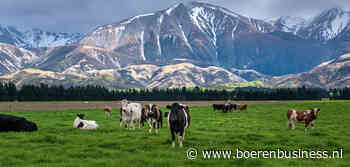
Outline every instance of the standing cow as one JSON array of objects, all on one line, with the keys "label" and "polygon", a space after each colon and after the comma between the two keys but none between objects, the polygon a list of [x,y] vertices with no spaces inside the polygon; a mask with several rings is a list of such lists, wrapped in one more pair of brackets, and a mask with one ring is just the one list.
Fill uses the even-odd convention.
[{"label": "standing cow", "polygon": [[213,109],[213,112],[216,112],[216,110],[224,110],[225,108],[225,104],[214,104],[212,105]]},{"label": "standing cow", "polygon": [[247,109],[248,105],[246,104],[238,104],[236,107],[237,109],[243,111],[243,110],[247,111]]},{"label": "standing cow", "polygon": [[112,107],[108,106],[105,106],[104,109],[104,111],[106,115],[106,119],[111,117]]},{"label": "standing cow", "polygon": [[158,133],[159,126],[160,127],[162,127],[162,113],[157,105],[153,104],[145,104],[142,110],[142,122],[147,121],[149,125],[150,129],[149,130],[150,134],[152,131],[153,126],[155,128],[155,132]]},{"label": "standing cow", "polygon": [[167,108],[171,110],[168,116],[168,125],[170,129],[172,137],[172,147],[175,147],[175,135],[179,136],[178,137],[179,146],[182,147],[183,147],[183,141],[185,136],[185,132],[188,127],[189,129],[190,123],[190,117],[189,110],[188,106],[181,104],[177,103],[173,103],[170,107],[168,104]]},{"label": "standing cow", "polygon": [[305,131],[306,133],[309,124],[311,124],[311,127],[314,128],[315,121],[317,118],[317,116],[320,111],[320,109],[318,108],[314,108],[314,109],[303,111],[292,110],[288,110],[287,114],[289,129],[295,129],[295,121],[301,123],[305,123]]},{"label": "standing cow", "polygon": [[125,123],[127,128],[130,128],[135,129],[135,123],[137,123],[139,124],[139,128],[141,127],[142,105],[138,103],[130,103],[125,99],[121,101],[121,117],[120,126],[122,126],[122,122],[124,122]]}]

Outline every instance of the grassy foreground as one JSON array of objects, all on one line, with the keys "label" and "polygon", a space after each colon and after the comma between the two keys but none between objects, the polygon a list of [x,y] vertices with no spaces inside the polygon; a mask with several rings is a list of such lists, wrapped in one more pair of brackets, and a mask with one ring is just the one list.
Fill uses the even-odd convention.
[{"label": "grassy foreground", "polygon": [[[0,112],[24,117],[37,123],[39,131],[32,133],[0,133],[0,167],[24,166],[43,167],[66,167],[89,166],[93,167],[116,166],[245,166],[267,166],[272,167],[291,166],[296,167],[315,166],[319,167],[326,166],[332,167],[339,166],[348,167],[350,163],[350,133],[349,129],[350,121],[350,102],[309,102],[297,104],[277,104],[249,105],[247,113],[241,112],[230,113],[212,112],[210,107],[191,107],[191,127],[187,131],[183,148],[171,148],[171,138],[166,119],[159,134],[149,134],[146,127],[132,131],[119,127],[119,111],[115,110],[112,120],[106,120],[102,110],[78,110],[56,111],[28,111]],[[200,152],[205,149],[231,149],[234,153],[238,147],[242,150],[275,150],[279,148],[290,150],[330,150],[344,149],[344,159],[258,159],[204,160]],[[315,129],[305,134],[302,124],[297,124],[295,132],[287,130],[286,110],[290,108],[307,109],[318,106],[321,110]],[[73,121],[78,112],[85,113],[88,120],[95,120],[100,124],[100,129],[96,131],[84,131],[72,128]],[[194,160],[187,159],[186,150],[191,147],[198,148],[198,157]],[[163,112],[168,110],[162,108]]]}]

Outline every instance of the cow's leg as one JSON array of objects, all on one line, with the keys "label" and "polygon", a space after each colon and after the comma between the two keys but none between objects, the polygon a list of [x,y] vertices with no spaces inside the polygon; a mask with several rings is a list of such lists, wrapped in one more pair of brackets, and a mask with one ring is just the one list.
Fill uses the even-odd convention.
[{"label": "cow's leg", "polygon": [[129,121],[125,119],[124,121],[123,121],[126,129],[130,128],[129,127],[128,122]]},{"label": "cow's leg", "polygon": [[149,125],[149,133],[153,132],[152,131],[152,119],[148,119],[148,121],[147,121]]},{"label": "cow's leg", "polygon": [[124,119],[120,118],[120,127],[122,127],[123,120]]},{"label": "cow's leg", "polygon": [[293,120],[289,120],[289,129],[294,130],[295,128],[294,121]]},{"label": "cow's leg", "polygon": [[184,140],[186,129],[184,129],[183,136],[183,140]]},{"label": "cow's leg", "polygon": [[131,122],[131,126],[134,131],[135,129],[135,120],[132,120]]},{"label": "cow's leg", "polygon": [[163,125],[163,120],[161,119],[158,121],[157,122],[159,123],[158,128],[162,128],[163,127],[162,123]]},{"label": "cow's leg", "polygon": [[139,126],[139,130],[141,127],[141,122],[142,122],[140,118],[138,121]]},{"label": "cow's leg", "polygon": [[173,129],[171,129],[172,141],[172,147],[175,148],[175,131],[174,133]]},{"label": "cow's leg", "polygon": [[179,134],[178,139],[179,143],[179,147],[182,148],[183,146],[184,135],[184,131],[181,131]]},{"label": "cow's leg", "polygon": [[155,131],[157,135],[158,132],[158,121],[155,121],[154,125],[155,123]]},{"label": "cow's leg", "polygon": [[315,121],[312,121],[311,124],[312,129],[314,129],[314,127]]},{"label": "cow's leg", "polygon": [[309,121],[305,121],[305,132],[307,132],[307,129],[310,123]]}]

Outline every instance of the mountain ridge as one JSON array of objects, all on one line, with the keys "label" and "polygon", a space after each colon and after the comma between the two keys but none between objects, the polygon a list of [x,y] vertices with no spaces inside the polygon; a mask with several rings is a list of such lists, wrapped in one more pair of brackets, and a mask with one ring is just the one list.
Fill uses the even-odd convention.
[{"label": "mountain ridge", "polygon": [[[262,78],[277,78],[284,79],[285,75],[296,76],[314,69],[319,64],[336,59],[342,54],[350,52],[350,26],[348,26],[348,12],[341,9],[330,9],[325,11],[309,20],[288,16],[266,21],[244,16],[222,7],[202,2],[177,3],[168,8],[151,13],[134,16],[114,23],[103,25],[84,35],[67,34],[67,36],[32,29],[25,35],[24,30],[18,30],[4,26],[0,26],[0,41],[7,41],[6,47],[1,47],[0,75],[13,74],[18,71],[22,71],[27,78],[33,74],[24,70],[30,68],[57,73],[57,76],[65,76],[83,82],[106,84],[114,88],[113,82],[122,84],[126,88],[128,84],[137,87],[164,87],[201,85],[199,86],[223,85],[225,81],[234,83],[258,80]],[[59,79],[53,77],[39,78],[32,80],[38,82],[55,81],[62,83]],[[219,84],[213,78],[213,68],[220,72]],[[175,67],[177,75],[168,72],[170,67]],[[75,74],[93,78],[89,80],[83,77],[79,79]],[[97,82],[96,77],[103,77],[102,82]],[[136,71],[140,72],[141,79],[136,77]],[[202,75],[205,81],[195,78]],[[106,75],[109,71],[112,75]],[[152,78],[156,75],[160,78]],[[225,80],[223,76],[229,78]]]}]

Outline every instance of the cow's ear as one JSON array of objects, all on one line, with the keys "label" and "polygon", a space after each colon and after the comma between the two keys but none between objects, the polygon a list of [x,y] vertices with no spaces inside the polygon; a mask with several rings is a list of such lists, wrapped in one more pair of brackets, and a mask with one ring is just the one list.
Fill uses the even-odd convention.
[{"label": "cow's ear", "polygon": [[171,109],[171,106],[169,105],[166,106],[167,109]]}]

